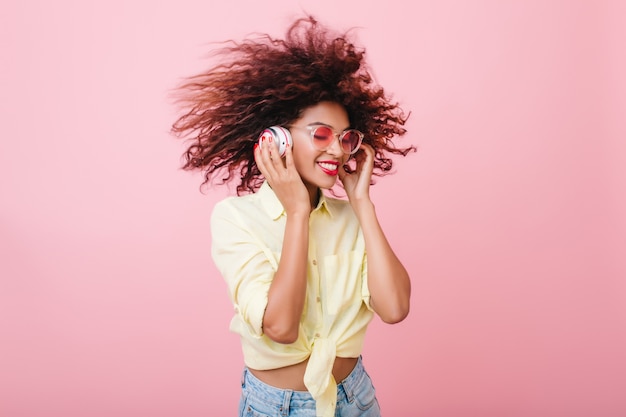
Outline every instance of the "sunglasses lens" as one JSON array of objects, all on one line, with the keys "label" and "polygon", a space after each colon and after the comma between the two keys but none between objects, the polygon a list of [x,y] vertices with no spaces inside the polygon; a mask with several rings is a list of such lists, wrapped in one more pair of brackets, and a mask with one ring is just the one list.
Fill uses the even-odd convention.
[{"label": "sunglasses lens", "polygon": [[355,152],[359,147],[361,143],[362,137],[360,132],[354,129],[350,129],[343,132],[341,139],[341,144],[343,149],[345,153],[351,154]]},{"label": "sunglasses lens", "polygon": [[329,147],[332,143],[334,139],[334,135],[333,131],[329,127],[323,126],[319,126],[313,130],[313,134],[314,144],[318,149],[325,149]]}]

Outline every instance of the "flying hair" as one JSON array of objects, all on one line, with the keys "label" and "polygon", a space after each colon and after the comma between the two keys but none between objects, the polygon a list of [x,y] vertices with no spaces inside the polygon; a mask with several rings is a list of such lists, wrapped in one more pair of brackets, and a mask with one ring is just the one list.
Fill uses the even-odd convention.
[{"label": "flying hair", "polygon": [[348,33],[332,33],[311,16],[296,20],[288,29],[284,39],[277,39],[267,34],[255,35],[240,41],[229,40],[214,52],[223,59],[208,70],[185,79],[174,92],[183,114],[172,125],[172,133],[189,144],[183,154],[183,169],[203,171],[204,177],[203,186],[212,183],[223,184],[236,182],[237,195],[256,191],[263,182],[263,177],[255,163],[253,149],[261,131],[267,127],[277,125],[288,126],[300,117],[304,110],[323,101],[337,102],[345,107],[352,128],[360,130],[365,136],[363,141],[375,149],[374,174],[380,176],[390,173],[393,164],[389,154],[404,155],[415,150],[414,146],[396,147],[392,140],[407,133],[404,127],[408,117],[400,107],[374,81],[364,59],[365,51],[357,47],[350,41]]}]

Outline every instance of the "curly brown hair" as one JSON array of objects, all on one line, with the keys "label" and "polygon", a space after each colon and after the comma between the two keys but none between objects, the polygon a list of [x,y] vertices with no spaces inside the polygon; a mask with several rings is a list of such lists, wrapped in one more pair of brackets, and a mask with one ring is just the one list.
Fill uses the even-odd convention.
[{"label": "curly brown hair", "polygon": [[404,126],[407,119],[402,109],[386,95],[382,87],[375,84],[364,60],[364,52],[348,40],[348,33],[332,35],[311,16],[297,20],[288,28],[284,41],[265,34],[239,42],[229,41],[215,53],[230,58],[205,72],[188,78],[176,91],[178,102],[185,111],[172,126],[172,134],[191,142],[183,155],[184,161],[183,169],[204,171],[204,185],[213,181],[216,174],[222,172],[221,184],[227,183],[239,176],[241,181],[237,186],[237,193],[254,192],[264,181],[254,159],[253,148],[262,129],[275,125],[288,126],[298,118],[305,109],[323,101],[337,102],[345,107],[352,127],[365,133],[364,141],[375,149],[374,174],[380,176],[390,172],[393,164],[387,153],[405,155],[416,147],[398,148],[390,139],[406,134]]}]

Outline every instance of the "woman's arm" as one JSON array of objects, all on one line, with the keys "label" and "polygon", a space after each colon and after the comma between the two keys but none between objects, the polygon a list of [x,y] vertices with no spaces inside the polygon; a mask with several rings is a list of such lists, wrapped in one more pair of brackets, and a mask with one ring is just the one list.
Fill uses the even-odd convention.
[{"label": "woman's arm", "polygon": [[357,164],[355,172],[348,174],[341,167],[340,177],[354,211],[360,223],[366,245],[368,273],[368,285],[370,293],[370,304],[373,310],[387,323],[396,323],[401,321],[409,314],[411,285],[408,273],[392,249],[381,227],[376,214],[374,205],[369,197],[369,188],[373,169],[374,151],[369,145],[363,144],[360,152],[355,157]]},{"label": "woman's arm", "polygon": [[271,142],[268,146],[262,146],[255,149],[255,156],[257,165],[285,209],[286,217],[286,224],[280,261],[268,293],[268,301],[263,320],[263,332],[271,339],[279,343],[292,343],[297,340],[299,332],[299,325],[304,305],[306,293],[309,231],[309,217],[311,209],[309,195],[294,165],[291,148],[287,148],[285,156],[285,164],[278,156],[278,148]]},{"label": "woman's arm", "polygon": [[279,343],[292,343],[296,341],[299,333],[299,324],[303,309],[306,292],[306,264],[308,252],[308,232],[309,214],[287,214],[284,239],[281,256],[278,267],[271,284],[268,294],[268,302],[263,319],[263,332],[271,339]]},{"label": "woman's arm", "polygon": [[375,208],[372,202],[361,201],[353,205],[363,231],[367,256],[367,276],[370,295],[370,304],[372,308],[381,318],[385,323],[396,323],[401,321],[408,315],[410,306],[410,295],[411,287],[408,273],[393,251],[380,225],[375,212]]}]

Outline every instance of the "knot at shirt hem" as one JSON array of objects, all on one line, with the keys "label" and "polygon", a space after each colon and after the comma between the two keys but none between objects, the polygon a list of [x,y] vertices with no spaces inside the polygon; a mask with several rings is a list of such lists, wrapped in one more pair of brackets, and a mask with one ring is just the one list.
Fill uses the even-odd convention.
[{"label": "knot at shirt hem", "polygon": [[327,338],[316,338],[313,343],[310,357],[304,375],[304,384],[312,396],[316,401],[316,415],[319,417],[333,417],[335,413],[337,394],[337,385],[332,373],[334,363],[336,355],[336,346],[335,342]]}]

